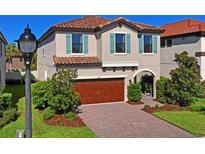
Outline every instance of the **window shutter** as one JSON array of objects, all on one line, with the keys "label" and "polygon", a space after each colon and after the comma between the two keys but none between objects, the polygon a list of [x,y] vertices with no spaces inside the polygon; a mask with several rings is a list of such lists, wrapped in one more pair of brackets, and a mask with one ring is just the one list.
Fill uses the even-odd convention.
[{"label": "window shutter", "polygon": [[156,54],[157,52],[158,47],[157,44],[158,46],[157,35],[153,35],[152,38],[152,52]]},{"label": "window shutter", "polygon": [[114,38],[114,33],[110,33],[110,53],[113,54],[115,49],[114,46],[114,40],[115,36]]},{"label": "window shutter", "polygon": [[143,34],[139,34],[138,36],[139,40],[139,53],[144,53],[144,35]]},{"label": "window shutter", "polygon": [[130,34],[126,34],[126,45],[127,53],[131,53],[131,47],[130,38]]},{"label": "window shutter", "polygon": [[84,54],[88,54],[88,34],[84,34],[83,37],[84,35],[83,41],[84,39],[84,45],[83,43],[84,50]]},{"label": "window shutter", "polygon": [[66,52],[67,54],[71,54],[71,35],[72,34],[68,33],[66,35]]}]

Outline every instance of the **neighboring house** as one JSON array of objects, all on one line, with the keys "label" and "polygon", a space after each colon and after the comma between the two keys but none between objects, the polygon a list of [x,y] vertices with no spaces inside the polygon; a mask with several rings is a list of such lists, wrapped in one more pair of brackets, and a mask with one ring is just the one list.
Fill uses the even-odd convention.
[{"label": "neighboring house", "polygon": [[155,87],[155,82],[160,76],[160,35],[164,30],[160,28],[149,25],[142,24],[130,21],[121,17],[114,19],[107,19],[95,16],[88,16],[54,25],[44,34],[40,37],[37,60],[38,80],[46,80],[51,77],[58,69],[65,68],[76,68],[78,73],[78,77],[75,84],[75,89],[80,95],[81,104],[85,104],[109,102],[126,101],[127,99],[127,87],[129,83],[138,80],[141,74],[150,73],[153,77],[153,95],[156,96]]},{"label": "neighboring house", "polygon": [[7,72],[11,70],[21,70],[25,69],[24,60],[22,56],[20,55],[16,55],[12,57],[11,64],[8,62],[6,62],[6,70]]},{"label": "neighboring house", "polygon": [[0,84],[5,84],[5,80],[6,68],[6,54],[5,56],[6,49],[7,41],[1,32],[0,33]]},{"label": "neighboring house", "polygon": [[170,77],[169,73],[170,71],[178,66],[176,62],[172,61],[175,59],[175,53],[180,53],[184,51],[188,52],[190,56],[195,56],[197,59],[199,63],[200,67],[200,73],[203,79],[205,79],[205,22],[200,21],[196,20],[188,19],[189,20],[185,20],[172,23],[161,26],[161,28],[165,29],[165,32],[161,34],[161,76]]}]

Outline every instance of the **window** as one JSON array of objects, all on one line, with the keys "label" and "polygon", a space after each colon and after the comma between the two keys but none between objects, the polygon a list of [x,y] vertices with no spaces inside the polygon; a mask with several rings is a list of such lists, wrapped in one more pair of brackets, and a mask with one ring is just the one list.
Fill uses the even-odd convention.
[{"label": "window", "polygon": [[144,35],[144,53],[152,53],[152,36],[150,35]]},{"label": "window", "polygon": [[168,39],[167,42],[167,47],[171,47],[172,45],[172,39]]},{"label": "window", "polygon": [[160,41],[161,45],[160,43],[161,48],[164,48],[165,46],[165,39],[161,39],[161,43]]},{"label": "window", "polygon": [[116,49],[116,53],[125,53],[125,34],[117,34],[115,35]]},{"label": "window", "polygon": [[72,53],[83,53],[83,47],[82,38],[82,34],[72,34]]}]

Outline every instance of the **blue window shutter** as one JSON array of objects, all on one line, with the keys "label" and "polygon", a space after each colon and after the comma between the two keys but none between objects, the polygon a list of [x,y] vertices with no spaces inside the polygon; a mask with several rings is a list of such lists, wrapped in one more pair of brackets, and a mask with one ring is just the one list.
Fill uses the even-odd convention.
[{"label": "blue window shutter", "polygon": [[84,48],[84,54],[88,54],[88,34],[84,34],[83,36],[84,36],[83,40],[84,38],[84,46],[83,44]]},{"label": "blue window shutter", "polygon": [[158,44],[157,35],[153,35],[152,38],[153,42],[152,43],[152,51],[153,53],[157,53],[158,45],[157,47]]},{"label": "blue window shutter", "polygon": [[72,34],[68,33],[66,35],[66,52],[67,54],[71,54],[71,35]]},{"label": "blue window shutter", "polygon": [[126,34],[126,45],[127,53],[131,53],[131,45],[130,38],[130,34]]},{"label": "blue window shutter", "polygon": [[114,33],[110,33],[110,52],[112,55],[115,51],[114,42],[114,37],[115,39]]},{"label": "blue window shutter", "polygon": [[139,34],[138,39],[139,37],[139,53],[144,53],[144,35],[143,34]]}]

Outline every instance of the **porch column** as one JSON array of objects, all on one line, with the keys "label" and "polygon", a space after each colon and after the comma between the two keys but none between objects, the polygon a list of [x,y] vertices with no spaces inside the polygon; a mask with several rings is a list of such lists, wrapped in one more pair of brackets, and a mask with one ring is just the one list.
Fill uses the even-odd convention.
[{"label": "porch column", "polygon": [[156,98],[156,81],[157,81],[155,76],[153,76],[153,98],[157,99]]}]

